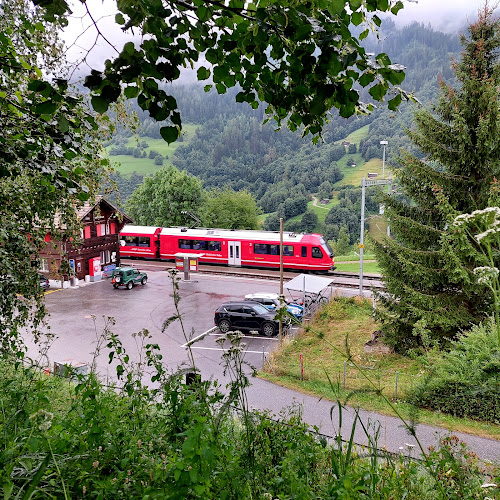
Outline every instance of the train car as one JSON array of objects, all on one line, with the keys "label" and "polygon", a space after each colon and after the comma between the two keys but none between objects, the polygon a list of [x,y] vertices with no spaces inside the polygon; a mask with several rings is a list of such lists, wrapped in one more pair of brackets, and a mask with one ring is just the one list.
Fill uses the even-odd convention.
[{"label": "train car", "polygon": [[[280,262],[279,248],[280,238],[279,232],[243,230],[234,230],[172,227],[162,229],[159,234],[160,246],[159,259],[169,260],[174,259],[176,254],[183,252],[200,255],[199,262],[234,266],[279,268]],[[334,269],[334,253],[320,234],[298,234],[285,232],[283,236],[283,260],[285,268],[310,271],[329,271]]]},{"label": "train car", "polygon": [[159,259],[159,234],[162,228],[160,227],[143,226],[125,225],[120,233],[120,256],[124,258],[130,258]]}]

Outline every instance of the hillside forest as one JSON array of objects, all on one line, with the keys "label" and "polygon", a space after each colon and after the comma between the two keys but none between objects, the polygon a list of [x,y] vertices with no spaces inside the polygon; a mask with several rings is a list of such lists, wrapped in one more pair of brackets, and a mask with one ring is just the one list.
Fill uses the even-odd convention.
[{"label": "hillside forest", "polygon": [[[386,140],[386,177],[393,160],[402,148],[419,154],[405,134],[406,129],[411,127],[416,104],[403,103],[395,113],[382,105],[371,114],[344,118],[334,115],[324,129],[322,138],[314,145],[309,136],[303,138],[285,127],[277,130],[274,122],[263,123],[265,116],[264,105],[254,109],[247,105],[235,102],[236,89],[220,95],[214,91],[206,93],[202,85],[183,86],[179,84],[168,89],[176,99],[184,122],[181,140],[171,145],[162,141],[160,133],[161,123],[152,119],[132,100],[129,111],[137,116],[136,132],[118,125],[117,132],[106,144],[110,159],[118,164],[112,178],[116,183],[119,199],[132,217],[145,223],[169,225],[174,221],[146,219],[137,203],[127,204],[134,191],[147,175],[153,175],[168,164],[201,180],[203,190],[211,193],[212,199],[219,189],[250,193],[256,202],[256,225],[268,230],[278,230],[280,217],[284,218],[286,231],[319,231],[334,243],[348,235],[349,245],[358,242],[360,227],[361,178],[371,172],[383,177],[381,140]],[[453,82],[452,57],[458,55],[460,46],[457,34],[444,34],[418,22],[400,29],[389,18],[383,24],[380,40],[370,36],[364,41],[368,51],[385,51],[392,60],[399,61],[406,67],[404,88],[414,93],[420,104],[427,105],[436,95],[440,78]],[[379,207],[376,188],[368,189],[366,208],[373,229],[377,228]],[[210,226],[214,219],[206,216],[206,196],[198,196],[188,207],[204,225]],[[191,224],[193,219],[187,218],[176,223]],[[252,224],[240,222],[240,227],[253,228]]]}]

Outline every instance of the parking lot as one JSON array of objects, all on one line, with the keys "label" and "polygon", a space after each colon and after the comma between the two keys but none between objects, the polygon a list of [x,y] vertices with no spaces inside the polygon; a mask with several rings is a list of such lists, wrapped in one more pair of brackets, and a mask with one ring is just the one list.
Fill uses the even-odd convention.
[{"label": "parking lot", "polygon": [[[179,281],[179,309],[182,319],[174,321],[163,331],[164,322],[177,314],[173,297],[173,287],[169,273],[165,271],[148,271],[149,280],[145,286],[139,285],[130,290],[124,288],[114,289],[108,279],[74,288],[51,290],[46,294],[46,304],[49,312],[48,329],[56,337],[49,351],[47,364],[51,366],[56,362],[92,363],[99,339],[106,327],[118,336],[131,360],[139,361],[142,337],[136,335],[145,328],[152,337],[146,341],[159,345],[166,365],[171,372],[180,367],[189,365],[188,344],[191,349],[197,367],[201,372],[203,378],[214,378],[224,382],[222,359],[222,352],[230,347],[227,341],[222,345],[216,342],[223,336],[214,325],[214,312],[223,302],[242,299],[248,293],[280,291],[277,281],[258,280],[246,278],[206,275],[192,275],[190,282]],[[268,353],[277,346],[278,337],[271,338],[246,333],[242,341],[245,345],[245,361],[256,368],[261,368]],[[95,362],[99,375],[108,378],[114,378],[114,368],[108,364],[108,351],[105,347]],[[37,358],[36,346],[30,341],[30,357]]]},{"label": "parking lot", "polygon": [[[192,275],[193,282],[179,282],[179,305],[184,327],[176,320],[162,332],[163,322],[176,314],[172,284],[166,271],[148,271],[149,280],[146,286],[139,285],[131,290],[113,288],[109,280],[87,284],[78,288],[51,290],[46,294],[46,303],[50,316],[48,321],[49,329],[56,337],[43,361],[51,368],[54,362],[91,364],[99,344],[99,339],[106,325],[118,336],[131,360],[138,362],[141,358],[139,347],[143,337],[135,335],[146,328],[152,338],[145,341],[159,344],[167,370],[174,371],[181,367],[189,367],[189,355],[186,344],[190,343],[192,353],[203,380],[212,379],[225,386],[230,376],[224,376],[223,351],[229,347],[226,343],[222,346],[217,343],[222,334],[213,326],[215,308],[227,300],[238,300],[248,293],[278,292],[278,282],[256,279],[207,275]],[[292,405],[299,405],[305,421],[329,435],[337,432],[332,418],[336,405],[326,399],[301,394],[260,379],[254,379],[246,392],[249,406],[267,410],[275,414]],[[414,439],[409,437],[397,419],[360,410],[359,416],[366,422],[376,419],[382,424],[378,445],[396,453],[407,442],[414,444]],[[278,339],[245,334],[245,361],[257,368],[261,367],[265,356],[277,346]],[[482,457],[492,460],[500,460],[500,447],[496,441],[458,433],[460,439],[466,442]],[[94,363],[102,379],[115,380],[116,367],[108,365],[109,350],[101,344],[101,351]],[[447,431],[420,424],[419,437],[424,446],[436,445],[440,435],[445,435]],[[347,407],[343,412],[344,428],[349,429],[357,415]],[[26,342],[29,349],[28,356],[38,358],[38,348],[27,335]],[[354,438],[357,443],[366,443],[366,438],[359,425]]]}]

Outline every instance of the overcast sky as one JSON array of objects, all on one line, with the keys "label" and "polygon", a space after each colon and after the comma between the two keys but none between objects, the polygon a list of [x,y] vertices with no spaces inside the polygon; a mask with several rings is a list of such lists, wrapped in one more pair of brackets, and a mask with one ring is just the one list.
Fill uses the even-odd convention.
[{"label": "overcast sky", "polygon": [[[419,0],[418,3],[412,3],[403,0],[406,6],[400,11],[396,17],[398,22],[405,24],[412,21],[417,21],[431,24],[437,30],[449,32],[457,31],[469,22],[477,18],[478,9],[484,4],[484,0]],[[490,5],[494,6],[495,0],[490,0]]]},{"label": "overcast sky", "polygon": [[[484,0],[418,0],[418,4],[411,0],[403,0],[405,8],[400,11],[397,16],[390,16],[400,25],[405,25],[415,21],[429,23],[437,30],[449,32],[457,32],[476,18],[479,7],[484,4]],[[69,61],[81,60],[83,56],[93,44],[96,38],[94,27],[89,27],[90,21],[79,1],[72,0],[74,14],[66,31],[65,38],[68,44],[72,46],[68,54]],[[110,42],[120,49],[124,42],[124,37],[118,25],[114,23],[115,2],[111,0],[87,0],[89,9],[96,21],[98,20],[103,31]],[[112,57],[114,51],[106,41],[100,39],[87,57],[87,64],[80,68],[87,74],[89,67],[95,69],[102,69],[106,58]],[[88,28],[86,32],[75,41],[75,35]],[[489,0],[491,5],[500,0]]]}]

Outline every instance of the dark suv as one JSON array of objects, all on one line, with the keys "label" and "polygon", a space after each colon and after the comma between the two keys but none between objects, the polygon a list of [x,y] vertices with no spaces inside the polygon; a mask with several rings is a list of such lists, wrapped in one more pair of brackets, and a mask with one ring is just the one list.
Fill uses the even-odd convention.
[{"label": "dark suv", "polygon": [[269,337],[276,335],[279,329],[279,324],[275,317],[275,311],[271,311],[261,304],[256,302],[246,300],[237,302],[229,302],[222,305],[216,310],[215,315],[214,322],[221,332],[225,333],[230,330],[253,330],[258,331]]},{"label": "dark suv", "polygon": [[135,268],[127,267],[121,267],[114,270],[112,274],[112,283],[114,288],[117,288],[123,286],[130,290],[135,285],[139,284],[146,285],[148,277],[146,273],[142,272]]}]

